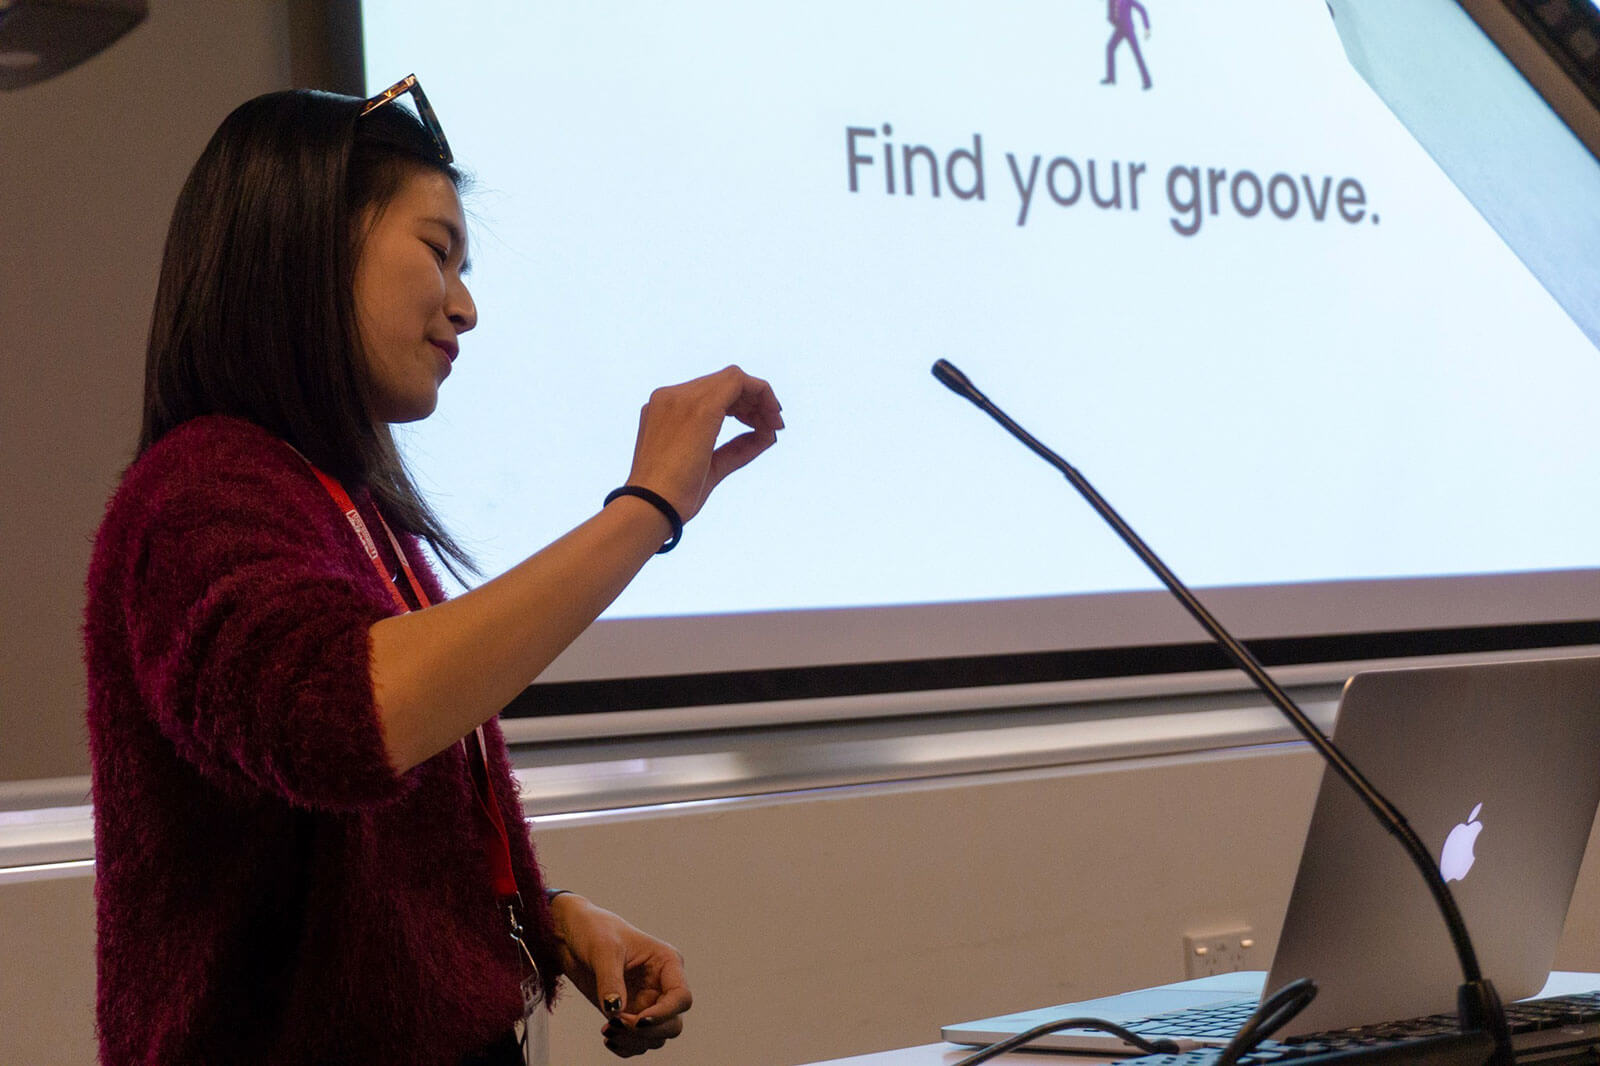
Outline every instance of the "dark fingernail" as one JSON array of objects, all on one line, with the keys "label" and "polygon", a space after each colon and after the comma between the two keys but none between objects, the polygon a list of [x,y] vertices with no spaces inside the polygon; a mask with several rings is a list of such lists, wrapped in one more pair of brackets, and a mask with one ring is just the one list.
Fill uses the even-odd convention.
[{"label": "dark fingernail", "polygon": [[621,1010],[622,1003],[620,996],[614,995],[605,998],[603,1005],[605,1012],[610,1013],[615,1013]]},{"label": "dark fingernail", "polygon": [[657,1023],[657,1019],[645,1017],[641,1017],[636,1024],[636,1028],[648,1028]]}]

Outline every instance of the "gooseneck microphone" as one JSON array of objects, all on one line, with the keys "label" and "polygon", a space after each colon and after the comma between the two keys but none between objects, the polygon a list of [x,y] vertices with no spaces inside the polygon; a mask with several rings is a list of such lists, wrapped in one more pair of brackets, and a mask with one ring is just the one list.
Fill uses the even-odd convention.
[{"label": "gooseneck microphone", "polygon": [[1397,838],[1422,874],[1444,918],[1465,979],[1458,992],[1458,1014],[1463,1033],[1486,1033],[1494,1041],[1490,1062],[1497,1066],[1513,1066],[1513,1057],[1503,1007],[1491,983],[1483,975],[1457,904],[1425,845],[1395,807],[1345,757],[1271,677],[1249,649],[1233,637],[1076,468],[1031,435],[991,401],[955,366],[942,358],[933,364],[932,373],[939,381],[989,415],[1016,438],[1060,472],[1160,580],[1253,683],[1283,713],[1298,732],[1356,792],[1391,835]]}]

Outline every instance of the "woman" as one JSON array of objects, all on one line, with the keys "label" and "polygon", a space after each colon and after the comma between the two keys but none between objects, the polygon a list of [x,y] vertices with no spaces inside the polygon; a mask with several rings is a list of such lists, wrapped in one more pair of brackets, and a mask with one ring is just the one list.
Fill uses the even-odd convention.
[{"label": "woman", "polygon": [[[138,454],[106,511],[91,566],[85,632],[97,831],[98,1019],[103,1063],[518,1063],[521,1028],[563,973],[606,1015],[602,1039],[619,1055],[639,1054],[678,1034],[691,999],[676,951],[577,895],[546,892],[525,830],[495,713],[599,614],[728,474],[770,446],[783,422],[770,387],[734,368],[655,393],[643,411],[629,479],[591,519],[509,572],[447,603],[418,546],[424,541],[456,565],[467,561],[412,486],[388,426],[427,417],[477,312],[462,279],[468,252],[457,170],[414,77],[368,101],[299,90],[252,99],[226,119],[194,167],[176,206],[162,265],[147,356],[144,422]],[[718,448],[716,438],[728,415],[751,428]],[[422,120],[393,101],[411,93]]]}]

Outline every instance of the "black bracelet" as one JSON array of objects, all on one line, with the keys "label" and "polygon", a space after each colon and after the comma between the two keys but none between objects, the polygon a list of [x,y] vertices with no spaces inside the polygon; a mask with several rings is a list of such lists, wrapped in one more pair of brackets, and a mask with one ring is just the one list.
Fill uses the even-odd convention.
[{"label": "black bracelet", "polygon": [[684,523],[677,511],[670,502],[650,489],[635,485],[625,485],[614,490],[605,497],[604,505],[608,505],[618,498],[624,496],[633,496],[641,499],[656,507],[671,525],[671,537],[655,554],[663,554],[675,548],[681,539]]}]

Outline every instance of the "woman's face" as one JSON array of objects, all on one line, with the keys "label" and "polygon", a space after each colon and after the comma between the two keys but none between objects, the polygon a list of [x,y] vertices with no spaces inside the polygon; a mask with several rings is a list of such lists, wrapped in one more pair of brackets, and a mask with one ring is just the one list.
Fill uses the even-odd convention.
[{"label": "woman's face", "polygon": [[448,374],[458,351],[458,336],[476,325],[476,309],[462,278],[468,266],[463,206],[449,177],[434,170],[416,169],[406,177],[394,199],[366,219],[366,237],[359,253],[354,280],[354,303],[367,364],[374,417],[383,422],[407,422],[425,418],[436,408],[439,386]]}]

